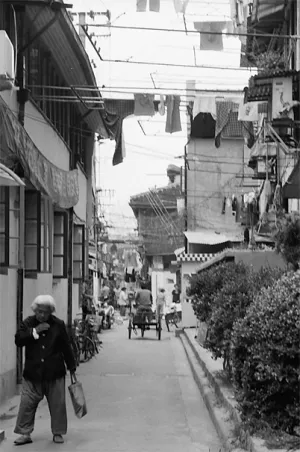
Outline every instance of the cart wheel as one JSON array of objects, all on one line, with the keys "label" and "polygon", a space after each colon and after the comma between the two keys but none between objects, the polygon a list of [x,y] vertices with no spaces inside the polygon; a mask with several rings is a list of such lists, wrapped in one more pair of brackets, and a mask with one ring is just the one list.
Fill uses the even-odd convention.
[{"label": "cart wheel", "polygon": [[131,339],[132,325],[131,320],[129,321],[128,330],[128,338]]},{"label": "cart wheel", "polygon": [[161,320],[159,320],[158,325],[158,340],[161,340],[161,330],[162,332]]},{"label": "cart wheel", "polygon": [[143,339],[144,336],[145,328],[143,325],[141,328],[141,336]]}]

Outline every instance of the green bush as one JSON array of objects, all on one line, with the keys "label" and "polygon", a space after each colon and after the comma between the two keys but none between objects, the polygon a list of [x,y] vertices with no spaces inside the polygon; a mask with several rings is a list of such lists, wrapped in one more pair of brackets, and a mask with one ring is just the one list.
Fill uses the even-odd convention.
[{"label": "green bush", "polygon": [[254,271],[252,267],[240,263],[235,265],[235,277],[225,280],[223,286],[214,296],[212,303],[213,311],[208,324],[209,334],[206,345],[212,351],[215,358],[224,357],[224,368],[231,374],[231,345],[233,325],[238,319],[243,318],[249,305],[253,302],[255,296],[262,287],[266,287],[274,282],[282,272],[276,269],[263,268],[258,271]]},{"label": "green bush", "polygon": [[192,303],[195,314],[198,319],[203,322],[208,322],[212,314],[212,302],[215,294],[222,288],[226,281],[234,279],[237,271],[237,265],[233,262],[221,263],[207,269],[195,275],[190,278],[190,286],[188,295],[192,298]]},{"label": "green bush", "polygon": [[243,417],[256,422],[266,423],[273,428],[284,430],[292,434],[294,426],[299,425],[300,411],[299,399],[300,389],[300,381],[299,372],[300,368],[299,349],[300,309],[300,272],[293,272],[283,276],[269,288],[262,289],[248,309],[246,315],[234,324],[232,338],[232,352],[233,378],[238,391]]},{"label": "green bush", "polygon": [[278,229],[275,235],[276,248],[278,252],[280,252],[286,261],[287,263],[291,264],[294,269],[295,270],[299,269],[300,261],[300,214],[296,213],[284,215],[278,223]]}]

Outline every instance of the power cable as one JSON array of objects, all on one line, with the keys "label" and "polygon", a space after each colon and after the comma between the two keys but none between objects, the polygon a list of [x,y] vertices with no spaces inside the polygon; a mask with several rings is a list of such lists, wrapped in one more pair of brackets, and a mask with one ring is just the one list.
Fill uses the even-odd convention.
[{"label": "power cable", "polygon": [[201,69],[202,68],[206,69],[231,70],[238,71],[236,70],[243,71],[249,71],[249,68],[242,68],[217,66],[199,65],[195,65],[168,63],[140,61],[133,61],[129,59],[125,60],[119,59],[107,59],[102,57],[100,53],[100,48],[97,48],[95,43],[93,42],[91,37],[87,31],[85,26],[81,26],[98,56],[102,62],[113,63],[121,63],[152,66],[178,67],[189,68]]},{"label": "power cable", "polygon": [[[159,28],[149,27],[125,26],[114,25],[98,24],[91,24],[92,27],[108,28],[137,31],[169,32],[176,33],[192,34],[215,35],[223,36],[242,37],[253,37],[258,38],[262,37],[277,38],[293,40],[294,39],[300,39],[299,35],[274,34],[270,33],[252,33],[230,32],[217,32],[192,30],[178,29]],[[87,26],[81,25],[84,29]]]}]

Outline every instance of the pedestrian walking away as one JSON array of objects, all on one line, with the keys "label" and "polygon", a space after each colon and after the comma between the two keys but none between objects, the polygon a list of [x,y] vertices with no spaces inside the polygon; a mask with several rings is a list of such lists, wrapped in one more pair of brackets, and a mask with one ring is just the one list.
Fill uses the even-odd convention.
[{"label": "pedestrian walking away", "polygon": [[120,315],[123,317],[125,316],[126,312],[126,308],[128,301],[128,297],[126,291],[126,287],[123,287],[120,292],[120,294],[118,302],[119,307],[120,311]]},{"label": "pedestrian walking away", "polygon": [[164,312],[166,301],[165,289],[163,288],[159,288],[156,300],[156,307],[157,321],[161,318]]},{"label": "pedestrian walking away", "polygon": [[75,374],[76,366],[65,325],[63,321],[54,316],[55,308],[55,300],[49,295],[40,295],[33,302],[31,307],[35,315],[26,318],[21,324],[15,336],[15,343],[17,347],[25,347],[25,364],[23,374],[22,388],[20,405],[14,432],[20,435],[15,441],[16,446],[32,443],[31,435],[34,429],[35,414],[40,401],[46,396],[50,412],[53,441],[57,443],[64,443],[63,437],[67,432],[67,418],[65,396],[65,385],[66,365],[71,374]]},{"label": "pedestrian walking away", "polygon": [[172,302],[175,303],[180,303],[180,295],[181,293],[177,284],[174,285],[174,290],[172,292]]}]

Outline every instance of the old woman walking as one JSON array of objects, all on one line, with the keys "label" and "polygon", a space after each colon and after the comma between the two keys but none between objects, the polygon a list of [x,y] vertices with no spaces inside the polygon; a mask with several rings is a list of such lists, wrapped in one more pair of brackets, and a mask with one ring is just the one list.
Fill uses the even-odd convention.
[{"label": "old woman walking", "polygon": [[64,322],[53,315],[55,311],[55,303],[51,295],[39,295],[32,304],[33,316],[27,317],[21,324],[15,336],[15,344],[19,347],[25,347],[25,365],[23,375],[22,389],[20,405],[14,432],[20,435],[15,441],[15,445],[21,445],[32,443],[31,434],[34,429],[35,414],[40,401],[46,396],[50,412],[53,441],[57,443],[64,443],[63,435],[67,433],[67,418],[65,398],[65,384],[66,366],[71,373],[75,373],[76,367],[66,328]]}]

